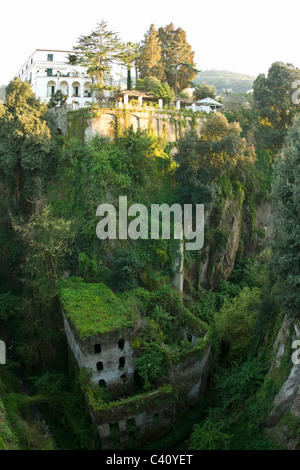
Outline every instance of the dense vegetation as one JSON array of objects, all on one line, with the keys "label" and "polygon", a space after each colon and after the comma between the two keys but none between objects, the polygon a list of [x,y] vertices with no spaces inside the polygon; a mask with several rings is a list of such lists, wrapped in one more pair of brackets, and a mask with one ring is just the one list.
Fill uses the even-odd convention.
[{"label": "dense vegetation", "polygon": [[[136,84],[138,78],[143,80],[151,77],[169,88],[173,89],[175,93],[187,87],[196,75],[193,50],[187,40],[186,32],[180,27],[176,29],[172,23],[157,30],[153,23],[144,37],[140,43],[122,43],[117,33],[108,29],[107,23],[103,19],[89,35],[80,36],[74,49],[75,53],[69,56],[70,63],[74,64],[78,63],[85,66],[90,76],[96,81],[92,88],[97,91],[96,95],[102,99],[105,95],[103,91],[117,89],[110,83],[112,64],[119,64],[127,69],[127,88],[131,90],[132,84],[131,70],[133,66],[136,70]],[[162,92],[167,92],[163,86]]]},{"label": "dense vegetation", "polygon": [[[270,449],[276,447],[264,435],[263,428],[275,395],[289,371],[289,361],[283,362],[279,376],[270,376],[269,369],[274,339],[286,311],[298,317],[299,303],[298,223],[300,123],[294,105],[286,100],[286,92],[299,71],[278,62],[270,68],[268,77],[261,76],[254,82],[254,103],[252,109],[238,108],[235,112],[210,114],[199,137],[194,128],[178,141],[178,153],[172,154],[168,143],[149,132],[125,128],[118,133],[114,141],[94,136],[86,145],[77,137],[57,135],[44,105],[35,99],[29,85],[16,79],[8,87],[6,105],[0,105],[0,190],[2,196],[0,210],[0,319],[14,341],[12,362],[17,360],[30,385],[33,395],[30,399],[17,388],[9,369],[0,369],[0,448],[54,448],[52,436],[35,428],[28,406],[34,401],[39,403],[58,447],[64,449],[96,449],[100,446],[96,431],[90,420],[82,392],[84,377],[69,363],[59,307],[59,298],[78,322],[77,311],[88,308],[86,321],[78,325],[83,335],[94,331],[99,295],[103,315],[113,323],[131,326],[137,317],[142,326],[134,344],[138,354],[137,364],[141,390],[148,391],[163,385],[166,374],[166,359],[189,349],[190,345],[180,337],[180,325],[200,325],[211,332],[214,358],[208,393],[201,407],[201,416],[183,434],[178,423],[177,439],[185,440],[190,449]],[[199,278],[199,271],[203,262],[202,253],[185,253],[185,271],[197,273],[186,277],[183,299],[171,286],[178,245],[175,240],[100,241],[95,235],[97,206],[108,201],[117,207],[119,194],[128,196],[128,204],[179,203],[204,203],[210,214],[210,226],[206,228],[204,251],[210,250],[210,277],[204,289]],[[241,235],[234,269],[227,280],[220,274],[220,282],[212,282],[219,255],[226,250],[229,236],[221,222],[230,200],[234,207],[245,214],[246,233]],[[278,212],[278,238],[274,247],[263,245],[264,234],[254,229],[256,207],[270,196]],[[109,402],[110,397],[98,391],[98,404]],[[175,31],[160,31],[161,38]],[[262,95],[267,80],[268,95]],[[17,429],[11,429],[12,420],[17,422]],[[271,104],[276,95],[278,108]],[[255,246],[251,244],[255,237],[259,241]],[[278,155],[285,141],[284,151]]]}]

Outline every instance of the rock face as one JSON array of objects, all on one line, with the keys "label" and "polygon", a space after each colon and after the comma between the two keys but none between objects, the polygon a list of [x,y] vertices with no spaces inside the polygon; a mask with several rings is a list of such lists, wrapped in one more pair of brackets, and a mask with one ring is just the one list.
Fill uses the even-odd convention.
[{"label": "rock face", "polygon": [[[300,364],[294,364],[291,356],[290,360],[291,364],[291,369],[287,379],[284,382],[281,388],[273,400],[273,407],[266,422],[265,432],[275,443],[283,448],[291,450],[300,449]],[[274,375],[278,372],[282,362],[289,353],[288,344],[300,338],[298,325],[287,317],[285,317],[273,347],[274,357],[271,367],[271,371]]]},{"label": "rock face", "polygon": [[196,261],[185,269],[184,275],[185,281],[191,281],[196,288],[199,284],[206,289],[212,289],[216,288],[222,279],[229,279],[235,264],[240,249],[242,254],[248,256],[264,248],[275,237],[274,218],[274,210],[270,202],[266,201],[262,202],[257,208],[255,212],[251,211],[247,205],[236,199],[227,198],[222,209],[222,214],[216,224],[214,210],[213,208],[205,212],[205,240],[204,247],[201,251],[198,272],[197,271]]}]

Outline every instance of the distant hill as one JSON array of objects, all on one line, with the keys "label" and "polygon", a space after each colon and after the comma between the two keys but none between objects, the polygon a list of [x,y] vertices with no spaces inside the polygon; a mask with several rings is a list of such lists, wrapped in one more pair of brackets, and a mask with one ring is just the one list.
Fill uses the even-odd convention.
[{"label": "distant hill", "polygon": [[252,89],[253,83],[257,76],[241,74],[224,70],[207,70],[205,71],[201,71],[193,81],[194,85],[199,85],[204,82],[209,85],[214,85],[217,90],[217,94],[220,94],[226,91],[230,91],[234,93],[245,93],[251,89]]}]

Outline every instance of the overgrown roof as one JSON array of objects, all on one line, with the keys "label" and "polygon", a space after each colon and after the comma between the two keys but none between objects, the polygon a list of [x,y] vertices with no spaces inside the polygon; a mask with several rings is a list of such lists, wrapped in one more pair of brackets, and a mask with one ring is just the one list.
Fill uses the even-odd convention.
[{"label": "overgrown roof", "polygon": [[61,286],[59,294],[62,306],[66,315],[73,325],[78,333],[79,337],[84,338],[111,332],[116,332],[124,328],[130,328],[134,325],[133,318],[133,312],[128,311],[124,303],[103,283],[86,283],[80,278],[73,277],[61,282]]}]

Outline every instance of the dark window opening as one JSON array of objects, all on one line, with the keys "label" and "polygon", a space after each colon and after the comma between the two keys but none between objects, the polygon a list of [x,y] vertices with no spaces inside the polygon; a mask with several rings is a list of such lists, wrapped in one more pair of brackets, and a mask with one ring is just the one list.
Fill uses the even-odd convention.
[{"label": "dark window opening", "polygon": [[154,423],[158,423],[160,422],[159,413],[155,413],[153,416],[153,421]]},{"label": "dark window opening", "polygon": [[124,349],[124,341],[125,340],[121,339],[118,341],[118,345],[119,349]]},{"label": "dark window opening", "polygon": [[99,380],[99,386],[105,388],[106,388],[106,384],[105,380],[101,379],[103,380]]},{"label": "dark window opening", "polygon": [[94,347],[95,354],[101,353],[101,346],[100,344],[96,344]]},{"label": "dark window opening", "polygon": [[122,374],[121,377],[120,377],[123,382],[126,382],[127,381],[127,377],[126,374]]},{"label": "dark window opening", "polygon": [[53,61],[53,54],[48,54],[47,57],[47,61]]},{"label": "dark window opening", "polygon": [[103,363],[102,362],[98,362],[97,365],[97,370],[99,371],[103,370]]},{"label": "dark window opening", "polygon": [[142,391],[143,385],[143,381],[139,374],[137,370],[135,370],[134,373],[134,383],[135,387],[139,390],[140,388]]},{"label": "dark window opening", "polygon": [[53,76],[53,69],[47,69],[47,76]]},{"label": "dark window opening", "polygon": [[187,339],[191,344],[192,340],[192,336],[189,332],[187,335]]},{"label": "dark window opening", "polygon": [[121,357],[119,360],[119,369],[123,368],[125,365],[125,357]]}]

